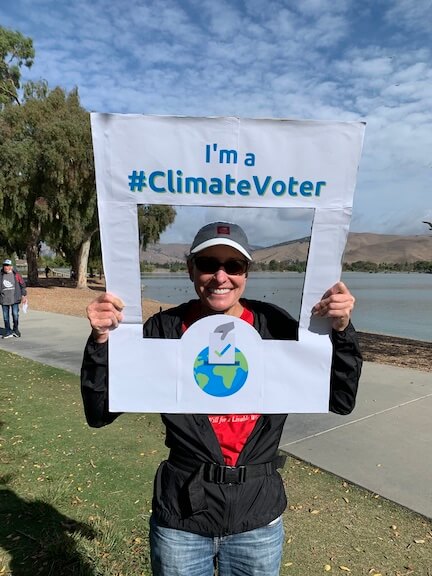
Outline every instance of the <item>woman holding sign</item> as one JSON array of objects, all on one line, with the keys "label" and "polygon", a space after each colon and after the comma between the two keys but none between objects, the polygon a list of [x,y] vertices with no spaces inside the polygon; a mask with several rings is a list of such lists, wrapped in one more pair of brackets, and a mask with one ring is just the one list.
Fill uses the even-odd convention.
[{"label": "woman holding sign", "polygon": [[[157,576],[212,576],[216,565],[220,576],[275,576],[279,573],[283,541],[283,526],[281,516],[287,503],[282,480],[276,469],[283,466],[284,459],[277,454],[286,415],[270,414],[213,415],[193,414],[163,414],[162,419],[166,427],[166,445],[170,448],[169,458],[160,465],[155,477],[150,536],[153,574]],[[214,222],[199,230],[192,244],[188,261],[189,274],[199,298],[160,313],[149,319],[144,326],[144,338],[179,338],[198,319],[216,313],[238,317],[252,325],[264,339],[293,340],[297,338],[298,324],[287,312],[271,304],[244,299],[243,295],[252,258],[246,235],[238,225],[225,222]],[[344,284],[340,282],[327,291],[311,313],[332,319],[333,357],[329,409],[335,413],[348,414],[354,407],[362,361],[355,332],[350,320],[355,300]],[[85,350],[82,371],[82,392],[87,420],[90,426],[99,427],[110,423],[120,415],[108,412],[108,376],[107,372],[109,332],[122,321],[122,301],[108,293],[95,300],[87,309],[92,331]],[[217,351],[220,356],[227,353],[226,347]]]}]

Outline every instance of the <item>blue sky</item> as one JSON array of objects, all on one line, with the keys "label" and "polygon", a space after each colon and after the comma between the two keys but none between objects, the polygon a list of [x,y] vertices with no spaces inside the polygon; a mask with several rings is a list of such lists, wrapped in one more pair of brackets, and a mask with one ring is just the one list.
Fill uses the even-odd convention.
[{"label": "blue sky", "polygon": [[[46,79],[52,88],[58,85],[68,89],[78,86],[83,106],[92,111],[128,113],[300,118],[327,120],[366,120],[367,127],[351,226],[351,231],[393,234],[427,234],[427,227],[421,220],[432,220],[432,43],[430,37],[432,0],[238,0],[229,2],[222,0],[14,0],[0,5],[0,23],[33,38],[36,54],[34,66],[23,74],[24,79]],[[291,219],[285,214],[264,210],[256,220],[256,237],[259,243],[271,243],[277,224]],[[165,239],[190,241],[188,215],[180,213],[177,222],[177,235],[167,234]],[[254,218],[252,214],[243,213],[237,219]]]}]

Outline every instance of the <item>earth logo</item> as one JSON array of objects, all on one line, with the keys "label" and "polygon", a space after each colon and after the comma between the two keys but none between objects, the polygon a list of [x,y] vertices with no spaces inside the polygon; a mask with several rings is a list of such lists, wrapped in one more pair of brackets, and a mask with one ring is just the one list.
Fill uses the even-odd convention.
[{"label": "earth logo", "polygon": [[198,355],[195,360],[193,369],[195,381],[202,390],[210,395],[218,397],[223,397],[232,395],[236,393],[242,388],[246,381],[248,376],[248,366],[246,358],[238,348],[235,348],[235,364],[209,364],[208,360],[209,356],[209,347],[202,350]]}]

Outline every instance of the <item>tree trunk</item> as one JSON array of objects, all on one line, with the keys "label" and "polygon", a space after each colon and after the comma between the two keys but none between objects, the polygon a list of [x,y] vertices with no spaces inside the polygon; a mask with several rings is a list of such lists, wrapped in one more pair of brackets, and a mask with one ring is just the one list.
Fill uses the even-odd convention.
[{"label": "tree trunk", "polygon": [[37,244],[33,241],[29,241],[26,248],[27,272],[27,284],[30,286],[39,286],[38,267],[38,248]]},{"label": "tree trunk", "polygon": [[76,259],[77,287],[81,289],[87,287],[87,271],[89,254],[91,242],[91,236],[84,240],[77,252]]}]

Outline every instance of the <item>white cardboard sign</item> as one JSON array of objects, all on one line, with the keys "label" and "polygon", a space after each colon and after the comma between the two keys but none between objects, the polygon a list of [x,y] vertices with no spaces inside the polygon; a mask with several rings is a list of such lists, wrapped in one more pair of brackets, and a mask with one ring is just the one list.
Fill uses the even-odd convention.
[{"label": "white cardboard sign", "polygon": [[[365,127],[363,122],[328,122],[226,118],[196,118],[131,115],[91,114],[102,249],[107,290],[123,298],[125,321],[110,335],[109,354],[110,411],[189,413],[256,413],[327,412],[332,348],[329,337],[330,321],[311,317],[311,309],[329,287],[339,280],[352,210],[353,198]],[[221,314],[201,319],[190,327],[180,339],[143,339],[137,212],[137,204],[155,204],[242,207],[311,208],[315,210],[301,309],[298,341],[263,340],[251,326],[237,318]]]}]

